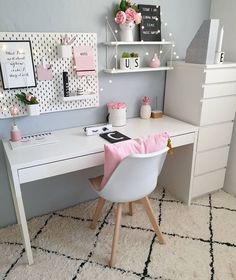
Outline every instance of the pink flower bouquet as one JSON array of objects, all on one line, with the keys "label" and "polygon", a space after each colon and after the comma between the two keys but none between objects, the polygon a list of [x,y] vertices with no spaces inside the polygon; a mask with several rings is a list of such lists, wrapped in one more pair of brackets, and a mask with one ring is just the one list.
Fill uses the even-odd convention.
[{"label": "pink flower bouquet", "polygon": [[108,109],[122,109],[126,108],[126,104],[123,102],[111,102],[107,104]]},{"label": "pink flower bouquet", "polygon": [[139,13],[137,5],[133,4],[131,4],[131,1],[127,0],[121,0],[120,4],[117,5],[114,12],[115,16],[115,22],[118,24],[130,24],[128,23],[140,24],[142,19],[141,14]]}]

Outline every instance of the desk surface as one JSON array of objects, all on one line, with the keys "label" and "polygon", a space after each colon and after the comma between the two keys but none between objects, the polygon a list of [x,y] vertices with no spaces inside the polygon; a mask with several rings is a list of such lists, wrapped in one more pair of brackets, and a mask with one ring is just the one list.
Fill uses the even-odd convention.
[{"label": "desk surface", "polygon": [[[3,141],[4,148],[11,167],[16,169],[25,168],[56,161],[58,161],[81,156],[103,152],[104,143],[109,143],[97,135],[91,136],[86,136],[83,130],[83,127],[77,127],[68,129],[54,131],[54,135],[59,141],[55,143],[32,147],[22,148],[12,150],[8,141]],[[173,137],[197,131],[199,129],[194,126],[163,115],[163,118],[157,119],[148,119],[146,120],[138,118],[129,119],[126,126],[122,127],[114,127],[114,129],[132,138],[136,138],[149,135],[150,134],[164,131],[169,133],[170,137]]]}]

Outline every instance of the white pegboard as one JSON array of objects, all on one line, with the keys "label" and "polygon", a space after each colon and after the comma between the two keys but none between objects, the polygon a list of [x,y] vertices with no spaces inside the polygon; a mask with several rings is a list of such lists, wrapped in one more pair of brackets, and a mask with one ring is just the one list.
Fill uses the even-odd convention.
[{"label": "white pegboard", "polygon": [[[40,113],[46,113],[94,107],[99,106],[99,102],[97,56],[97,33],[35,33],[15,32],[8,32],[6,33],[0,32],[0,40],[30,40],[32,48],[33,61],[35,73],[36,73],[36,66],[41,63],[42,56],[46,59],[46,63],[52,65],[53,75],[53,80],[49,81],[38,81],[36,76],[37,87],[21,89],[7,90],[3,90],[2,81],[0,77],[0,118],[5,118],[10,117],[9,109],[12,105],[16,105],[19,107],[20,115],[27,115],[25,105],[18,101],[14,94],[21,92],[31,92],[38,98],[40,105]],[[96,70],[96,74],[92,76],[87,76],[87,82],[85,77],[78,77],[75,72],[73,58],[59,58],[57,54],[57,46],[60,42],[60,39],[66,34],[67,34],[69,38],[77,37],[71,46],[91,46],[93,51]],[[87,99],[63,102],[60,97],[63,93],[62,71],[68,71],[69,75],[69,87],[71,92],[75,91],[82,86],[86,92],[90,90],[95,93],[95,94]]]}]

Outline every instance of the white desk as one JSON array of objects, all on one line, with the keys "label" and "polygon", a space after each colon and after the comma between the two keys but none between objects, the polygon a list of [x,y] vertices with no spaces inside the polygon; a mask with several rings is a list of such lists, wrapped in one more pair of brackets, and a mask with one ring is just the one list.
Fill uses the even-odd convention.
[{"label": "white desk", "polygon": [[[8,141],[3,141],[6,158],[8,174],[18,223],[20,226],[29,264],[33,264],[33,259],[25,212],[20,185],[24,183],[92,167],[102,165],[104,161],[103,148],[106,141],[97,135],[93,136],[85,136],[82,127],[56,131],[53,133],[59,139],[58,143],[12,150]],[[165,116],[160,119],[151,119],[145,120],[138,118],[130,119],[125,127],[115,129],[132,138],[146,136],[150,134],[164,131],[168,132],[172,140],[173,147],[179,147],[175,152],[173,156],[169,156],[166,161],[162,174],[159,178],[159,182],[164,185],[178,198],[188,204],[191,202],[191,191],[193,172],[195,157],[195,150],[198,128],[189,124]]]}]

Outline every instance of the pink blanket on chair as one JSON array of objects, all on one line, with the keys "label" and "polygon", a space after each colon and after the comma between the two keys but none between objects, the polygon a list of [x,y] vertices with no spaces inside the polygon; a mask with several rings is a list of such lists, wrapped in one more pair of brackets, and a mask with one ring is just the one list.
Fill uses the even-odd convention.
[{"label": "pink blanket on chair", "polygon": [[168,142],[169,136],[166,132],[161,133],[149,135],[148,137],[143,138],[133,139],[112,144],[105,144],[104,147],[105,160],[104,163],[104,175],[99,189],[101,190],[105,185],[116,168],[123,159],[128,156],[132,154],[142,154],[156,152],[166,147]]}]

